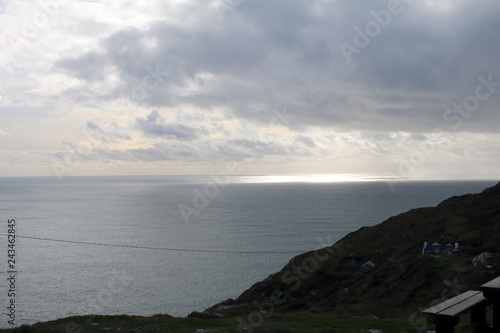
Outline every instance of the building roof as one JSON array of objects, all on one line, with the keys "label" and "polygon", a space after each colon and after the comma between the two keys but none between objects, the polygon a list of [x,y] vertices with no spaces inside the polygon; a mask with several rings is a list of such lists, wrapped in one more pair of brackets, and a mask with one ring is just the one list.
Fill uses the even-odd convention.
[{"label": "building roof", "polygon": [[424,248],[423,253],[440,253],[448,251],[454,249],[454,246],[450,244],[444,245],[440,245],[439,243],[435,243],[431,245],[428,245]]}]

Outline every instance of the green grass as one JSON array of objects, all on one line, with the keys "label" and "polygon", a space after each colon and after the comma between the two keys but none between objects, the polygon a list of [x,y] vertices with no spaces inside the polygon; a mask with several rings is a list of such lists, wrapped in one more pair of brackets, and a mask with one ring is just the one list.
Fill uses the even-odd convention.
[{"label": "green grass", "polygon": [[62,332],[69,333],[92,332],[96,333],[109,332],[177,332],[181,333],[194,332],[199,329],[208,329],[212,332],[216,333],[223,332],[230,332],[235,323],[230,320],[224,319],[181,318],[175,318],[165,315],[158,315],[150,317],[130,316],[119,315],[121,316],[72,317],[48,322],[40,323],[30,326],[22,326],[17,329],[4,331],[7,332],[32,333],[39,332]]},{"label": "green grass", "polygon": [[411,326],[407,319],[380,319],[373,317],[342,316],[329,314],[298,313],[294,314],[266,314],[250,313],[237,316],[214,318],[175,318],[168,316],[141,317],[133,316],[96,316],[89,322],[87,317],[72,317],[49,322],[36,324],[32,326],[23,326],[17,329],[2,331],[6,332],[41,333],[56,332],[79,333],[87,332],[91,333],[116,332],[163,332],[182,333],[207,332],[215,333],[246,332],[265,333],[269,332],[294,333],[304,332],[311,333],[342,333],[359,332],[369,329],[378,329],[386,333],[417,332],[416,328]]},{"label": "green grass", "polygon": [[447,224],[448,228],[447,230],[449,234],[455,235],[463,233],[467,228],[466,221],[467,223],[467,217],[463,216],[455,216],[451,217],[447,217]]}]

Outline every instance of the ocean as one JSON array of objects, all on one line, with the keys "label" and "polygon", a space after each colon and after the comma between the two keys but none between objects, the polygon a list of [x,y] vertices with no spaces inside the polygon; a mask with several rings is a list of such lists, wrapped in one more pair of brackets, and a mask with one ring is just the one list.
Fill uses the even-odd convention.
[{"label": "ocean", "polygon": [[[235,298],[254,283],[281,269],[293,256],[331,244],[360,227],[373,225],[413,208],[432,206],[451,196],[479,192],[497,182],[493,181],[427,181],[399,182],[392,187],[384,180],[359,181],[337,180],[309,182],[305,179],[258,177],[234,177],[227,179],[199,176],[119,176],[115,177],[65,177],[61,183],[56,177],[38,178],[0,178],[0,269],[2,276],[0,283],[0,328],[8,328],[9,301],[15,299],[16,326],[74,315],[99,314],[170,315],[185,316],[194,311],[199,311],[228,298]],[[8,229],[15,230],[15,267],[8,267]],[[7,297],[13,281],[7,279],[15,272],[15,297]],[[7,221],[15,219],[15,228],[9,228]]]}]

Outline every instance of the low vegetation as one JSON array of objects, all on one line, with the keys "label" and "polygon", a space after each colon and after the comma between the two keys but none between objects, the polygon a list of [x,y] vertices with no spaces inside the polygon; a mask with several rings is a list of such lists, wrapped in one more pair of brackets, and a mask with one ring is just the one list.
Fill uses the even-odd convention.
[{"label": "low vegetation", "polygon": [[[297,256],[279,272],[254,285],[235,300],[228,300],[209,309],[214,312],[245,308],[259,311],[259,304],[274,304],[273,312],[307,312],[358,315],[372,315],[385,318],[397,318],[415,316],[422,308],[470,289],[477,289],[482,284],[500,275],[500,258],[498,245],[500,241],[500,184],[479,193],[453,197],[432,208],[418,208],[391,218],[373,227],[365,227],[348,235],[330,247]],[[430,244],[437,242],[445,245],[458,243],[458,249],[436,254],[422,254],[424,241]],[[492,256],[485,262],[473,267],[472,259],[486,251]],[[369,260],[376,266],[363,272],[361,266]]]},{"label": "low vegetation", "polygon": [[[332,246],[300,255],[292,259],[281,271],[254,285],[234,300],[230,299],[213,306],[202,313],[193,313],[186,318],[175,318],[165,315],[147,317],[125,316],[95,316],[90,322],[87,317],[74,317],[17,328],[5,332],[194,332],[321,332],[419,332],[430,327],[420,313],[426,308],[470,289],[477,289],[482,284],[500,275],[500,183],[480,193],[453,197],[432,208],[418,208],[391,218],[376,226],[363,228],[346,236]],[[422,254],[423,243],[458,244],[458,249],[432,254]],[[486,260],[472,265],[473,258],[485,252],[491,254]],[[376,266],[362,270],[361,266],[369,260]],[[457,331],[469,329],[466,322]]]}]

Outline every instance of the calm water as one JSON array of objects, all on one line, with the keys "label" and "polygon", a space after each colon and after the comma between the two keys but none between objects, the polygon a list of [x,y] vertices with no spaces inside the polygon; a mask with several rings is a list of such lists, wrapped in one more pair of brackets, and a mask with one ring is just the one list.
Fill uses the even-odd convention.
[{"label": "calm water", "polygon": [[[296,254],[315,249],[326,242],[333,243],[348,233],[366,225],[372,225],[412,208],[434,205],[453,195],[479,192],[496,182],[410,182],[397,184],[394,193],[385,182],[277,183],[255,182],[247,177],[233,178],[232,182],[222,188],[206,177],[68,177],[60,184],[56,178],[0,178],[0,234],[7,234],[7,220],[14,217],[17,222],[17,236],[44,238],[46,240],[17,237],[16,318],[18,324],[91,313],[153,315],[161,312],[182,317],[195,310],[199,311],[230,297],[234,298],[257,281],[282,268]],[[7,238],[0,235],[0,264],[2,277],[0,281],[1,308],[0,327],[8,327],[6,314],[7,274]],[[112,247],[86,243],[124,245]],[[244,253],[255,251],[270,253]]]}]

